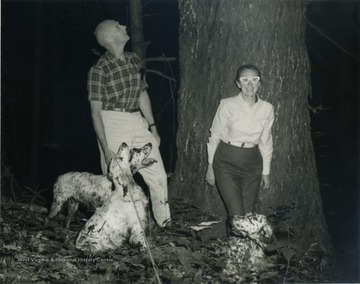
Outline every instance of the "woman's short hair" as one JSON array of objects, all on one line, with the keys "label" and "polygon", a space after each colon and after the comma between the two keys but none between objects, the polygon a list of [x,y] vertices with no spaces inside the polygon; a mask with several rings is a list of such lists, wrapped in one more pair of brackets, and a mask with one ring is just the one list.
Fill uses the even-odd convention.
[{"label": "woman's short hair", "polygon": [[245,70],[252,70],[256,72],[257,72],[258,75],[261,79],[261,73],[260,69],[256,66],[251,64],[245,64],[238,68],[236,76],[236,81],[238,81],[242,72]]}]

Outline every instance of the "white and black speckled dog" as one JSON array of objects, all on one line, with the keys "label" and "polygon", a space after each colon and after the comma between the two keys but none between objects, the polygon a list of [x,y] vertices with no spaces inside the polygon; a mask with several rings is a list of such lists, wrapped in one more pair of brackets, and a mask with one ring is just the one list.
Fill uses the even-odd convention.
[{"label": "white and black speckled dog", "polygon": [[[96,208],[101,207],[110,196],[112,191],[112,183],[106,175],[96,175],[86,172],[70,172],[58,177],[57,181],[54,186],[53,196],[53,202],[49,213],[45,221],[45,225],[49,219],[51,219],[59,213],[65,203],[67,203],[67,209],[66,228],[69,228],[72,216],[78,211],[79,202],[91,208]],[[152,150],[152,144],[150,142],[141,148],[135,148],[131,149],[128,156],[130,160],[129,163],[132,174],[136,173],[140,169],[152,165],[156,160],[147,158]],[[119,153],[121,148],[120,146]]]},{"label": "white and black speckled dog", "polygon": [[223,272],[232,282],[237,282],[250,281],[244,278],[258,273],[271,266],[263,251],[274,238],[273,231],[266,217],[263,215],[255,213],[249,213],[244,216],[233,216],[230,220],[230,224],[232,227],[232,235],[225,244],[224,251],[227,259],[225,268]]},{"label": "white and black speckled dog", "polygon": [[129,149],[124,142],[120,148],[118,155],[112,159],[109,168],[109,174],[114,184],[115,189],[111,194],[102,207],[96,209],[95,213],[87,222],[84,227],[80,232],[76,240],[76,248],[89,253],[95,253],[114,250],[122,246],[124,242],[128,240],[131,245],[138,246],[143,250],[146,249],[146,244],[144,230],[147,220],[146,208],[148,201],[141,188],[135,183],[130,169],[129,156]]}]

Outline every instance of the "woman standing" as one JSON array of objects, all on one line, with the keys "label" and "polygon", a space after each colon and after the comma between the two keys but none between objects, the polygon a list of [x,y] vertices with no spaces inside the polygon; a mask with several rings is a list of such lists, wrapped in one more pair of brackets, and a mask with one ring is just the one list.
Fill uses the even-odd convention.
[{"label": "woman standing", "polygon": [[226,208],[230,224],[232,216],[237,215],[243,216],[247,213],[253,212],[260,186],[269,189],[270,183],[269,175],[273,149],[273,143],[271,131],[274,119],[274,110],[271,104],[260,99],[257,94],[261,85],[261,72],[256,66],[248,64],[240,67],[237,72],[236,83],[240,91],[238,95],[221,100],[210,130],[211,134],[208,144],[208,167],[206,175],[207,182],[212,186],[216,183]]}]

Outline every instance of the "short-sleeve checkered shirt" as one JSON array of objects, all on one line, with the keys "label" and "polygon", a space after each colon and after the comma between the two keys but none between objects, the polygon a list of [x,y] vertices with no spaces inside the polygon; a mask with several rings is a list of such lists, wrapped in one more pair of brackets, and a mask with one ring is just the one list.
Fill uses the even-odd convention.
[{"label": "short-sleeve checkered shirt", "polygon": [[141,59],[134,53],[128,52],[124,52],[125,57],[125,61],[122,61],[111,53],[107,51],[89,71],[87,86],[90,101],[100,101],[103,103],[102,108],[104,110],[114,110],[115,108],[128,109],[135,109],[139,108],[139,99],[141,91],[146,90],[147,85],[141,78],[140,70],[141,66]]}]

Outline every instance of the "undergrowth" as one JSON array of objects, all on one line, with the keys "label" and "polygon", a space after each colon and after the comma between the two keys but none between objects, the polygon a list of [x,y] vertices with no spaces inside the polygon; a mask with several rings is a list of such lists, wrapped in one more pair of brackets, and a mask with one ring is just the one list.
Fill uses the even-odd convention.
[{"label": "undergrowth", "polygon": [[[165,229],[153,226],[147,232],[151,253],[155,266],[153,266],[147,253],[140,253],[134,248],[126,246],[112,252],[95,255],[85,255],[74,247],[74,242],[77,235],[87,220],[79,212],[77,218],[72,223],[69,230],[64,229],[65,216],[61,214],[52,220],[44,227],[44,219],[47,213],[47,208],[36,204],[37,199],[31,191],[16,200],[16,194],[11,194],[7,197],[2,196],[1,211],[0,268],[0,282],[5,283],[161,283],[228,283],[222,272],[226,261],[223,251],[223,240],[217,238],[207,239],[189,227],[204,221],[209,221],[219,219],[202,211],[195,206],[183,203],[179,200],[170,200],[173,221],[171,227]],[[274,214],[268,218],[272,222],[277,240],[268,247],[266,253],[274,265],[257,276],[258,283],[332,282],[325,271],[329,266],[324,253],[316,243],[310,244],[308,248],[302,248],[297,242],[297,237],[292,230],[281,226],[281,220],[292,207],[285,207],[274,209]],[[154,276],[159,275],[159,279]]]}]

